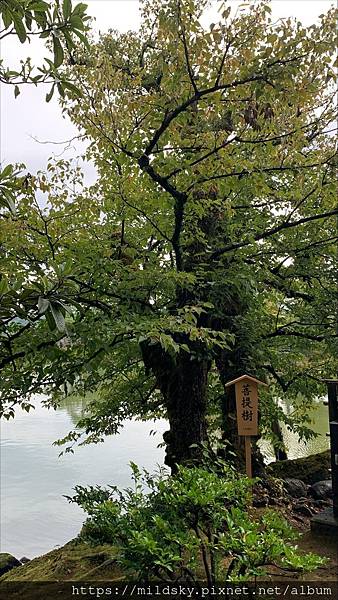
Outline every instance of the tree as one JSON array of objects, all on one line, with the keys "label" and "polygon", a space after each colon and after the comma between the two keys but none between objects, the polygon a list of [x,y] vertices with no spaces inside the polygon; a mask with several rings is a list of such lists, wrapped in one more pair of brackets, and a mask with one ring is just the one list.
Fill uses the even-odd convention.
[{"label": "tree", "polygon": [[[208,2],[179,0],[144,0],[142,7],[142,27],[138,33],[109,32],[70,68],[83,97],[68,92],[63,107],[90,142],[88,157],[95,162],[100,178],[90,190],[82,187],[78,177],[64,161],[48,167],[49,177],[39,173],[19,199],[16,218],[7,214],[2,243],[5,280],[3,276],[1,384],[4,415],[11,416],[17,404],[30,408],[29,396],[48,389],[55,404],[63,389],[98,394],[81,423],[90,442],[115,431],[125,417],[165,414],[169,421],[166,463],[172,465],[200,457],[200,445],[208,441],[208,413],[223,413],[224,439],[236,447],[234,399],[225,395],[224,383],[244,371],[270,380],[270,394],[262,398],[262,427],[269,430],[272,416],[282,418],[304,435],[309,400],[321,390],[321,378],[337,370],[336,191],[334,176],[337,160],[333,134],[335,113],[333,55],[336,13],[332,10],[308,29],[288,18],[273,24],[268,3],[258,2],[233,16],[226,2],[222,4],[220,22],[204,29],[199,20]],[[282,414],[275,401],[282,392],[296,398],[305,397],[291,418]],[[49,195],[46,209],[41,210],[35,198],[38,188]],[[75,442],[82,435],[76,430],[67,439]]]},{"label": "tree", "polygon": [[[77,94],[77,89],[60,69],[65,60],[65,56],[62,44],[62,40],[69,52],[69,58],[73,60],[72,53],[75,47],[75,39],[79,39],[88,47],[88,42],[84,32],[88,29],[86,23],[89,18],[86,14],[86,5],[82,3],[77,4],[73,9],[71,0],[63,0],[62,7],[58,1],[48,3],[41,0],[3,0],[0,5],[0,42],[4,43],[5,39],[14,36],[22,44],[29,43],[36,37],[43,39],[53,51],[53,60],[45,57],[45,63],[38,67],[33,66],[30,58],[21,61],[20,71],[15,70],[12,66],[5,63],[4,59],[0,59],[0,83],[13,86],[15,99],[20,93],[20,89],[23,84],[28,85],[52,84],[46,95],[47,103],[52,99],[55,87],[63,97],[66,89],[70,89]],[[14,211],[16,193],[25,180],[25,176],[20,178],[20,170],[11,165],[6,165],[0,172],[0,207],[4,206]]]}]

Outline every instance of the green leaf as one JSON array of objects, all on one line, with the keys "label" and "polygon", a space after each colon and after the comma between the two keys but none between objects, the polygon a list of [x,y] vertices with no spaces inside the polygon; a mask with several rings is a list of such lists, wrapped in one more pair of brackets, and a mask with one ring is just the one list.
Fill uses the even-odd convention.
[{"label": "green leaf", "polygon": [[59,93],[62,98],[66,97],[65,96],[64,84],[62,83],[57,83],[57,88]]},{"label": "green leaf", "polygon": [[62,46],[59,39],[55,36],[53,36],[53,44],[54,60],[54,64],[55,68],[58,68],[63,62],[64,58],[64,54]]},{"label": "green leaf", "polygon": [[88,6],[88,5],[84,3],[80,3],[76,5],[73,11],[72,15],[78,15],[82,16],[86,13]]},{"label": "green leaf", "polygon": [[74,30],[74,34],[82,41],[87,48],[90,48],[90,45],[88,40],[86,36],[81,32],[77,30]]},{"label": "green leaf", "polygon": [[73,14],[71,17],[70,22],[71,26],[75,28],[76,29],[84,30],[85,27],[82,19],[80,16],[76,15]]},{"label": "green leaf", "polygon": [[72,11],[72,7],[71,0],[63,0],[63,15],[66,21],[70,16]]},{"label": "green leaf", "polygon": [[6,277],[2,275],[0,282],[0,296],[1,296],[7,293],[10,289],[8,282]]},{"label": "green leaf", "polygon": [[14,216],[16,215],[15,198],[11,191],[7,189],[3,189],[1,190],[0,203],[1,205],[7,207]]},{"label": "green leaf", "polygon": [[13,21],[12,15],[11,15],[9,11],[3,10],[3,11],[1,14],[5,28],[8,29],[11,25]]},{"label": "green leaf", "polygon": [[49,327],[50,330],[53,331],[56,329],[56,324],[52,314],[50,310],[48,310],[45,314],[47,323]]},{"label": "green leaf", "polygon": [[68,81],[63,81],[62,84],[65,89],[68,89],[78,96],[82,95],[81,94],[81,90],[76,86],[70,82]]},{"label": "green leaf", "polygon": [[45,12],[47,11],[49,7],[48,3],[41,1],[37,1],[29,4],[29,10],[32,10],[38,12]]},{"label": "green leaf", "polygon": [[67,30],[63,30],[63,35],[67,44],[68,51],[74,47],[74,43],[68,31]]},{"label": "green leaf", "polygon": [[42,78],[42,75],[37,75],[31,78],[34,83],[38,83]]},{"label": "green leaf", "polygon": [[[47,20],[45,12],[34,11],[34,17],[36,22],[40,27],[43,31],[45,29],[47,24]],[[51,32],[48,32],[48,36],[50,33]]]},{"label": "green leaf", "polygon": [[13,13],[13,17],[14,27],[19,39],[21,43],[23,43],[27,40],[26,30],[22,20],[16,15],[18,14]]},{"label": "green leaf", "polygon": [[20,93],[20,89],[18,85],[15,85],[14,89],[14,93],[15,99]]},{"label": "green leaf", "polygon": [[56,84],[53,84],[50,90],[46,95],[46,101],[48,104],[52,98],[54,93],[55,85]]},{"label": "green leaf", "polygon": [[31,31],[32,28],[33,18],[31,13],[27,12],[25,15],[25,21],[27,29]]},{"label": "green leaf", "polygon": [[13,165],[9,164],[2,170],[2,171],[0,174],[0,179],[4,179],[9,177],[12,175],[13,171]]},{"label": "green leaf", "polygon": [[44,314],[48,309],[50,306],[50,301],[47,299],[40,296],[38,299],[38,310],[40,314]]},{"label": "green leaf", "polygon": [[66,326],[64,316],[56,305],[52,303],[50,303],[50,307],[51,311],[56,327],[60,333],[64,333],[66,330]]}]

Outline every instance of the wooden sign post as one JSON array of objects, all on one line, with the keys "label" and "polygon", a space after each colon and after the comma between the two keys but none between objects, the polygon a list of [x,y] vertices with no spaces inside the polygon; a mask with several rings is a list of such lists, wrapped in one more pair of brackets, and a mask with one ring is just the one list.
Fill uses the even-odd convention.
[{"label": "wooden sign post", "polygon": [[335,519],[338,519],[338,379],[333,380],[325,380],[327,384],[328,394],[329,419],[330,431],[331,462],[331,475],[332,481],[333,503],[333,515]]},{"label": "wooden sign post", "polygon": [[225,387],[235,386],[238,433],[239,436],[244,436],[245,440],[246,474],[250,478],[252,478],[252,458],[251,437],[258,435],[258,384],[267,387],[267,384],[249,375],[244,375],[227,383]]},{"label": "wooden sign post", "polygon": [[337,541],[338,537],[338,379],[326,379],[328,391],[328,402],[329,414],[331,457],[331,475],[332,481],[333,503],[333,507],[327,507],[322,511],[311,518],[311,530],[317,533],[328,535]]}]

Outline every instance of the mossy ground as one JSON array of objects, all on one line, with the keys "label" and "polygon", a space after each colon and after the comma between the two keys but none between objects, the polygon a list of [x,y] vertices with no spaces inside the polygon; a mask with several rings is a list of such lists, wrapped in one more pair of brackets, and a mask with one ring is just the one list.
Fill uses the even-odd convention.
[{"label": "mossy ground", "polygon": [[[125,576],[117,564],[115,547],[107,545],[93,546],[83,541],[73,540],[61,548],[53,550],[47,554],[36,558],[24,565],[14,569],[0,578],[0,596],[2,583],[17,582],[21,584],[32,581],[49,582],[86,581],[101,581],[118,582],[123,580]],[[338,540],[314,535],[310,532],[308,524],[301,528],[303,534],[298,543],[299,548],[305,552],[312,552],[328,558],[330,562],[313,572],[304,574],[288,572],[288,578],[306,581],[338,581]],[[277,568],[276,572],[271,572],[272,579],[280,579],[281,573]]]},{"label": "mossy ground", "polygon": [[29,581],[88,581],[93,580],[98,581],[103,580],[118,581],[124,578],[116,563],[116,552],[114,547],[108,545],[94,546],[82,541],[73,540],[61,548],[56,549],[23,565],[12,570],[4,575],[0,579],[0,587],[3,582],[18,581],[22,582]]},{"label": "mossy ground", "polygon": [[299,479],[310,485],[322,480],[325,480],[330,478],[329,470],[331,466],[330,450],[326,450],[320,453],[296,459],[274,462],[269,465],[268,470],[273,476],[281,479],[290,478]]}]

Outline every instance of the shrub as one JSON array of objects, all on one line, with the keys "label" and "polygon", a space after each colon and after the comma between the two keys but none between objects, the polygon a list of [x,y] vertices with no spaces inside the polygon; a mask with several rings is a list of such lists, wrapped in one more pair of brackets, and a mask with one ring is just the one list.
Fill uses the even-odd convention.
[{"label": "shrub", "polygon": [[166,582],[180,579],[193,582],[207,581],[210,586],[217,581],[241,581],[264,574],[264,567],[271,565],[298,570],[312,570],[326,560],[312,554],[303,555],[290,543],[298,536],[283,518],[269,510],[256,519],[250,514],[249,503],[251,480],[237,474],[233,468],[224,464],[218,462],[217,470],[210,470],[204,466],[191,468],[180,466],[177,475],[169,477],[162,471],[153,475],[131,463],[135,487],[121,491],[111,485],[108,489],[75,487],[76,494],[69,500],[81,506],[88,514],[83,534],[87,540],[97,543],[109,543],[118,547],[119,561],[123,569],[147,581],[155,578]]}]

